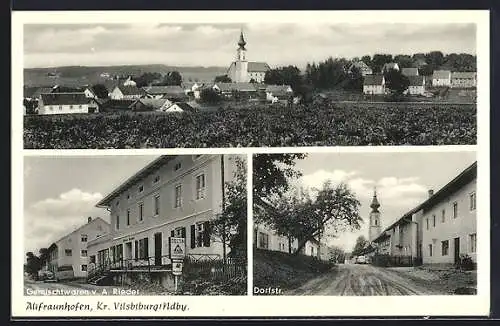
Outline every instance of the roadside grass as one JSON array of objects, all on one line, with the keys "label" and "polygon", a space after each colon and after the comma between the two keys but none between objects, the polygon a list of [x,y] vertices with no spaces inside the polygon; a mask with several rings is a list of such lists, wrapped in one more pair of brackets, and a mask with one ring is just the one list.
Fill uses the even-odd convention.
[{"label": "roadside grass", "polygon": [[319,275],[330,271],[336,266],[332,263],[319,260],[319,259],[303,255],[295,255],[283,252],[254,249],[253,270],[254,278],[253,287],[264,288],[278,288],[284,291],[295,289],[301,286],[311,279]]}]

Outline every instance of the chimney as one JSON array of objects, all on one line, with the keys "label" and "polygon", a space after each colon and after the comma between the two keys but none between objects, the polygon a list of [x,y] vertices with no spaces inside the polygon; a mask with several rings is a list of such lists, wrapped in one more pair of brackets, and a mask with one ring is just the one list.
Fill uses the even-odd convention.
[{"label": "chimney", "polygon": [[433,196],[434,192],[434,191],[435,190],[432,189],[428,190],[428,196],[431,197]]},{"label": "chimney", "polygon": [[89,216],[88,218],[88,222],[89,224],[92,220],[92,217]]}]

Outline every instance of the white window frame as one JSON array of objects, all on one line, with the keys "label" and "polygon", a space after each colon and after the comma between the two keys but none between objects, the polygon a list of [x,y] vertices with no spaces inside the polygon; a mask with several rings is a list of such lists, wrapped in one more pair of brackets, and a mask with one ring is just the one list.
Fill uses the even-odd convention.
[{"label": "white window frame", "polygon": [[138,213],[138,221],[140,222],[144,221],[144,201],[143,203],[142,201],[137,203]]},{"label": "white window frame", "polygon": [[182,237],[182,233],[183,227],[178,227],[174,228],[174,237]]},{"label": "white window frame", "polygon": [[469,205],[470,211],[472,211],[476,210],[477,201],[476,192],[474,191],[469,194]]},{"label": "white window frame", "polygon": [[446,221],[446,211],[447,210],[443,209],[441,211],[441,223],[445,223]]},{"label": "white window frame", "polygon": [[[181,208],[182,206],[182,184],[179,183],[174,186],[174,208]],[[177,198],[177,191],[178,187],[180,189],[179,198]]]},{"label": "white window frame", "polygon": [[[65,257],[72,257],[72,249],[65,249]],[[68,254],[69,252],[69,256]]]},{"label": "white window frame", "polygon": [[144,185],[139,185],[138,188],[138,193],[143,193],[144,191]]},{"label": "white window frame", "polygon": [[456,200],[455,203],[454,201],[452,205],[453,213],[453,217],[454,219],[458,217],[458,203]]},{"label": "white window frame", "polygon": [[[204,239],[206,230],[204,229],[204,225],[205,221],[200,221],[202,222],[196,222],[195,225],[195,248],[205,247],[204,246]],[[199,238],[201,237],[201,239],[199,242]]]},{"label": "white window frame", "polygon": [[116,215],[115,224],[115,229],[118,230],[120,229],[120,218],[118,214]]},{"label": "white window frame", "polygon": [[[195,200],[201,200],[205,198],[206,194],[206,174],[203,172],[199,172],[195,177]],[[201,177],[202,177],[203,182],[203,186],[200,188],[198,188],[198,178]]]},{"label": "white window frame", "polygon": [[[86,234],[81,234],[80,237],[81,242],[88,242],[88,235]],[[82,239],[86,238],[85,239],[85,240]]]},{"label": "white window frame", "polygon": [[[82,272],[87,272],[88,268],[87,264],[81,264],[80,267]],[[85,270],[84,268],[85,265]]]},{"label": "white window frame", "polygon": [[[85,249],[81,249],[80,252],[80,256],[83,257],[88,257],[88,250]],[[83,254],[85,251],[85,255]]]},{"label": "white window frame", "polygon": [[131,212],[130,208],[128,208],[126,214],[126,225],[129,226],[131,225],[130,220]]},{"label": "white window frame", "polygon": [[471,233],[473,234],[469,234],[469,252],[472,253],[476,253],[477,251],[477,233]]}]

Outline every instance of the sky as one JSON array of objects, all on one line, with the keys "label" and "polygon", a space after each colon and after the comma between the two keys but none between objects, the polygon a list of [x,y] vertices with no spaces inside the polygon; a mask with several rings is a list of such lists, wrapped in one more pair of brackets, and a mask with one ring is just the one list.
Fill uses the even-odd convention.
[{"label": "sky", "polygon": [[431,189],[436,192],[469,166],[476,160],[476,152],[464,152],[370,153],[317,153],[309,154],[304,160],[297,160],[296,168],[304,174],[296,184],[311,188],[319,188],[327,180],[331,180],[335,186],[341,182],[345,182],[356,195],[361,204],[360,209],[360,214],[364,221],[359,231],[343,233],[327,239],[329,244],[338,246],[349,252],[354,246],[357,237],[361,235],[368,239],[368,229],[370,206],[375,186],[377,190],[377,197],[380,204],[381,222],[383,229],[429,197],[427,190]]},{"label": "sky", "polygon": [[109,222],[109,214],[106,210],[94,207],[98,201],[108,194],[127,179],[158,156],[91,156],[75,157],[25,156],[24,161],[24,235],[25,251],[32,251],[37,253],[40,248],[45,247],[86,223],[88,216],[100,217]]},{"label": "sky", "polygon": [[331,56],[349,58],[376,53],[409,54],[439,50],[445,53],[476,53],[476,28],[475,24],[441,23],[433,24],[372,23],[360,24],[332,23],[280,23],[202,24],[29,24],[24,26],[24,68],[75,65],[91,66],[133,64],[163,64],[181,66],[228,66],[235,56],[240,30],[244,32],[247,43],[247,58],[251,61],[264,61],[273,66],[278,66],[291,64],[303,67],[309,62],[323,60]]}]

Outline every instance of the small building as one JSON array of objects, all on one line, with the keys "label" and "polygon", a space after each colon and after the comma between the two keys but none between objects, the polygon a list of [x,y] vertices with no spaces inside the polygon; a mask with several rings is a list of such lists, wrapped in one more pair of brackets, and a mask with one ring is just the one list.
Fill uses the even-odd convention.
[{"label": "small building", "polygon": [[243,94],[247,96],[257,96],[257,87],[252,83],[239,82],[241,83],[215,83],[212,87],[214,90],[223,96],[227,97],[231,97],[235,94],[240,93],[238,94]]},{"label": "small building", "polygon": [[141,98],[136,100],[128,107],[133,111],[137,111],[135,112],[144,111],[165,111],[172,105],[171,101],[167,99],[157,98]]},{"label": "small building", "polygon": [[385,79],[383,75],[366,75],[365,77],[364,75],[363,88],[363,93],[369,95],[380,95],[385,94]]},{"label": "small building", "polygon": [[149,97],[157,99],[161,99],[162,98],[174,100],[183,99],[186,95],[185,90],[181,86],[174,85],[170,86],[151,86],[143,87],[143,89],[148,96]]},{"label": "small building", "polygon": [[409,67],[411,68],[402,68],[401,73],[402,71],[402,75],[404,75],[408,77],[413,76],[419,76],[419,73],[418,68],[413,68]]},{"label": "small building", "polygon": [[94,113],[99,112],[98,105],[95,100],[86,96],[82,91],[78,93],[55,93],[41,94],[38,103],[38,114],[66,114],[89,113]]},{"label": "small building", "polygon": [[48,248],[48,252],[47,269],[53,272],[57,272],[62,267],[71,268],[75,278],[83,278],[87,276],[89,250],[87,245],[89,241],[96,239],[105,234],[109,233],[110,228],[110,224],[101,218],[100,217],[93,219],[88,216],[87,223],[56,241]]},{"label": "small building", "polygon": [[135,86],[116,85],[110,95],[110,98],[114,100],[120,100],[127,99],[125,100],[136,99],[141,98],[146,96],[146,92],[142,89]]},{"label": "small building", "polygon": [[269,85],[265,88],[266,96],[266,100],[273,103],[280,101],[288,101],[292,96],[293,98],[293,92],[292,88],[288,85]]},{"label": "small building", "polygon": [[384,64],[384,65],[382,69],[382,73],[383,71],[384,73],[390,70],[400,70],[399,65],[395,62],[391,62]]},{"label": "small building", "polygon": [[353,68],[357,68],[360,72],[363,75],[361,76],[371,75],[373,74],[373,70],[364,62],[360,60],[356,61],[355,61],[348,66],[347,69],[348,73],[352,73],[353,69]]},{"label": "small building", "polygon": [[424,95],[425,91],[425,80],[424,76],[413,75],[409,76],[408,75],[409,82],[408,91],[407,89],[407,94],[412,95]]},{"label": "small building", "polygon": [[477,73],[475,72],[453,72],[451,75],[451,87],[454,88],[475,88],[477,85]]},{"label": "small building", "polygon": [[165,108],[167,109],[161,110],[161,111],[169,113],[174,112],[194,112],[197,110],[196,109],[187,103],[183,102],[179,102],[171,104],[169,107]]},{"label": "small building", "polygon": [[437,87],[447,87],[451,86],[451,71],[447,70],[436,70],[433,72],[432,79],[432,86]]},{"label": "small building", "polygon": [[[298,246],[298,239],[293,239],[290,241],[287,237],[279,235],[268,227],[261,224],[256,224],[254,231],[254,244],[257,249],[261,249],[273,251],[277,251],[289,253],[293,253],[297,252]],[[315,257],[319,257],[320,253],[319,248],[320,250],[319,243],[315,238],[311,241],[307,241],[300,251],[301,254]]]}]

